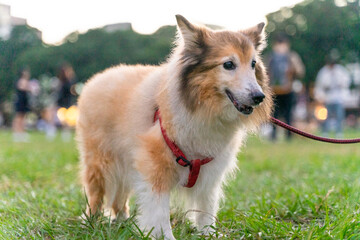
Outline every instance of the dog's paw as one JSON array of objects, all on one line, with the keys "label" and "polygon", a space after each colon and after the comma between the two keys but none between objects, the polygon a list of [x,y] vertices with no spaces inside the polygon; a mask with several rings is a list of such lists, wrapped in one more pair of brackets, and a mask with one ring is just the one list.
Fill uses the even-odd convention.
[{"label": "dog's paw", "polygon": [[103,217],[109,218],[112,223],[115,223],[117,221],[117,217],[113,211],[111,210],[113,209],[104,209],[103,215],[105,216]]},{"label": "dog's paw", "polygon": [[128,219],[129,218],[129,214],[128,213],[124,211],[118,212],[118,214],[114,214],[116,213],[111,209],[105,209],[103,215],[111,220],[112,223],[115,223],[119,221],[124,221]]},{"label": "dog's paw", "polygon": [[213,236],[216,231],[215,230],[212,226],[206,226],[208,227],[204,227],[201,231],[202,234],[206,236]]},{"label": "dog's paw", "polygon": [[221,238],[225,238],[226,236],[226,235],[220,232],[218,232],[214,226],[207,226],[205,227],[200,231],[202,236],[211,237]]}]

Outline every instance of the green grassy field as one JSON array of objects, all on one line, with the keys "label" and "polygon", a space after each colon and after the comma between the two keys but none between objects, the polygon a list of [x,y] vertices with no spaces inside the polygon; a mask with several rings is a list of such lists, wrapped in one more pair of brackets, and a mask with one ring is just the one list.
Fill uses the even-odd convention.
[{"label": "green grassy field", "polygon": [[[360,239],[360,145],[332,145],[295,138],[291,143],[272,143],[260,140],[256,137],[251,137],[239,157],[240,171],[225,189],[225,198],[218,215],[217,234],[209,238],[238,239]],[[113,224],[106,218],[82,221],[79,217],[85,209],[86,201],[77,177],[78,165],[77,151],[74,142],[64,143],[59,139],[49,143],[41,133],[31,133],[31,143],[12,143],[10,132],[0,132],[0,239],[140,239],[147,238],[133,223],[133,217],[125,222]],[[175,237],[179,239],[205,239],[189,223],[181,213],[172,214],[172,222]],[[360,132],[349,132],[345,137],[356,137]]]}]

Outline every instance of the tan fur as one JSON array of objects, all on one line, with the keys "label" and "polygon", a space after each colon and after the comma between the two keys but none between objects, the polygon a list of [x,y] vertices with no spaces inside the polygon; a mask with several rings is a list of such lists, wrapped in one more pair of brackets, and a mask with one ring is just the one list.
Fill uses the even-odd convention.
[{"label": "tan fur", "polygon": [[[139,220],[141,226],[150,230],[153,223],[155,228],[153,233],[157,236],[163,232],[166,238],[173,239],[168,220],[162,218],[169,218],[166,212],[170,191],[187,181],[188,169],[178,165],[173,154],[164,141],[158,121],[153,121],[155,109],[159,108],[164,128],[169,138],[177,143],[190,159],[198,158],[213,157],[213,161],[202,167],[198,181],[191,193],[195,195],[199,202],[197,206],[201,210],[216,213],[221,184],[226,174],[235,168],[235,154],[246,133],[256,128],[270,117],[272,106],[272,96],[268,83],[268,79],[259,54],[263,44],[262,25],[240,32],[220,31],[212,31],[206,28],[193,25],[181,16],[177,16],[178,24],[181,34],[174,52],[167,62],[159,66],[116,66],[96,75],[87,82],[79,99],[78,104],[80,115],[76,128],[78,145],[81,159],[82,180],[89,202],[88,214],[99,212],[103,202],[117,215],[129,216],[128,200],[132,191],[137,192],[139,208],[142,216]],[[238,112],[226,94],[225,88],[246,91],[245,81],[264,91],[265,97],[264,102],[254,108],[254,113],[246,116]],[[237,70],[232,72],[223,69],[223,63],[229,58],[239,62]],[[209,219],[198,215],[199,226],[203,227],[212,223]],[[251,69],[251,63],[255,58],[257,62],[255,69]],[[247,102],[250,95],[242,96]],[[239,135],[241,140],[235,139]]]},{"label": "tan fur", "polygon": [[[102,203],[105,192],[105,182],[104,175],[108,174],[109,168],[113,167],[115,159],[117,159],[113,143],[111,137],[117,130],[119,126],[126,127],[129,123],[129,115],[126,110],[127,105],[122,103],[130,102],[130,99],[135,102],[136,98],[133,90],[149,72],[154,70],[156,67],[142,67],[144,66],[132,67],[125,66],[110,69],[101,75],[97,75],[90,81],[86,84],[86,89],[81,96],[78,103],[80,111],[80,116],[77,125],[77,136],[80,152],[82,156],[82,181],[85,187],[89,203],[89,207],[88,212],[96,213]],[[121,210],[125,206],[120,206],[113,210],[117,212],[120,207]],[[117,202],[112,205],[117,207]],[[122,196],[116,196],[119,200]]]},{"label": "tan fur", "polygon": [[142,154],[137,155],[135,165],[136,169],[144,175],[146,180],[153,186],[152,189],[157,192],[168,192],[174,184],[177,177],[175,167],[176,162],[172,161],[168,161],[171,159],[172,153],[169,149],[164,143],[162,135],[158,132],[160,128],[158,124],[151,128],[151,130],[147,134],[140,137],[142,143],[143,149]]},{"label": "tan fur", "polygon": [[172,140],[174,141],[176,134],[175,130],[172,125],[171,123],[172,123],[173,118],[170,107],[168,101],[169,97],[169,93],[167,89],[163,87],[167,85],[166,83],[162,83],[163,86],[159,93],[157,97],[157,106],[160,107],[160,105],[162,110],[161,112],[161,116],[163,124],[164,129],[166,129],[168,137]]}]

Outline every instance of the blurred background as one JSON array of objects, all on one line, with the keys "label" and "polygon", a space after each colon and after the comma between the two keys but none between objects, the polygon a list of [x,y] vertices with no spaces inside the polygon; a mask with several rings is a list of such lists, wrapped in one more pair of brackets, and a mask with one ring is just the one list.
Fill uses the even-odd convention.
[{"label": "blurred background", "polygon": [[[72,6],[70,1],[54,2],[52,7],[45,1],[0,1],[0,129],[13,129],[13,141],[24,142],[29,141],[28,131],[43,131],[49,140],[53,139],[60,130],[63,141],[69,141],[77,116],[76,100],[88,78],[100,71],[117,64],[158,64],[164,62],[171,50],[176,31],[174,14],[182,14],[191,21],[203,23],[214,29],[244,29],[265,20],[268,45],[263,54],[276,95],[276,100],[280,108],[275,111],[276,116],[304,130],[312,132],[320,131],[326,136],[334,132],[338,138],[343,136],[343,125],[346,131],[359,130],[360,108],[360,0],[316,0],[294,1],[254,1],[245,4],[238,1],[217,2],[225,6],[210,6],[204,1],[173,4],[173,1],[154,1],[150,6],[148,2],[134,1],[132,7],[118,1],[114,8],[115,1],[105,1],[96,4],[79,1]],[[264,126],[263,133],[275,141],[277,137],[271,126]]]}]

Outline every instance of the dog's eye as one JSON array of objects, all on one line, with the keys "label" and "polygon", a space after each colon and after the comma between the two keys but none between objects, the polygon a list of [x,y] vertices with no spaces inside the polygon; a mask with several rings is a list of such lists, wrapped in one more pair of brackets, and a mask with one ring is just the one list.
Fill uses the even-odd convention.
[{"label": "dog's eye", "polygon": [[232,61],[228,61],[224,63],[223,66],[226,70],[233,70],[237,67],[235,65]]},{"label": "dog's eye", "polygon": [[251,64],[252,69],[255,69],[256,61],[254,59]]}]

